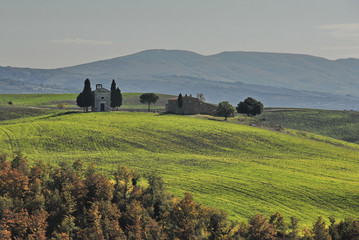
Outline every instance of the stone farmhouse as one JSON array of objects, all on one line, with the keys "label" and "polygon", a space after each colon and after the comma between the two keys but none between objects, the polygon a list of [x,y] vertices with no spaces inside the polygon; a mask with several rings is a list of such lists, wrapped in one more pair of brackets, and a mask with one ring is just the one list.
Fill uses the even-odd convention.
[{"label": "stone farmhouse", "polygon": [[95,112],[106,112],[110,111],[111,97],[111,91],[108,90],[102,87],[102,84],[96,84],[96,90],[93,91],[94,101],[94,103],[92,107],[92,111]]},{"label": "stone farmhouse", "polygon": [[167,104],[166,105],[166,111],[170,113],[181,114],[187,115],[188,114],[202,114],[213,115],[217,108],[217,106],[212,104],[206,103],[202,101],[201,102],[199,98],[192,97],[192,95],[188,96],[186,93],[186,95],[182,97],[182,100],[183,104],[182,108],[179,108],[178,103],[178,97],[171,99],[169,99]]}]

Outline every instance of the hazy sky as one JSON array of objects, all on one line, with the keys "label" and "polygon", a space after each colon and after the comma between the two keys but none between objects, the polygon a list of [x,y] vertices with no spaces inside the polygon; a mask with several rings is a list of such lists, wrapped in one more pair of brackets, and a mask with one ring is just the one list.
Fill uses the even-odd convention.
[{"label": "hazy sky", "polygon": [[227,51],[253,51],[299,53],[315,55],[331,59],[354,57],[359,59],[359,0],[127,0],[20,0],[0,0],[0,66],[51,68],[68,66],[126,55],[149,49],[175,49],[188,50],[207,55]]}]

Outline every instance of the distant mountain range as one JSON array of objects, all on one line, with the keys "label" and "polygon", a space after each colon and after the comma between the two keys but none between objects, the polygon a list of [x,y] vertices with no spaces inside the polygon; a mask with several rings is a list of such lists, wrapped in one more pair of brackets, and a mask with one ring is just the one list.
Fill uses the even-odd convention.
[{"label": "distant mountain range", "polygon": [[333,60],[307,55],[275,53],[243,52],[224,52],[216,55],[204,56],[189,51],[173,50],[149,50],[126,56],[69,67],[49,70],[11,67],[0,67],[0,93],[45,93],[78,92],[82,90],[85,78],[90,78],[93,89],[96,83],[102,83],[106,88],[110,88],[110,82],[114,79],[123,92],[155,92],[173,94],[190,94],[195,95],[200,92],[204,94],[208,102],[218,103],[223,100],[227,100],[235,104],[249,96],[253,97],[263,102],[265,106],[318,108],[327,109],[359,109],[359,59],[349,59]]}]

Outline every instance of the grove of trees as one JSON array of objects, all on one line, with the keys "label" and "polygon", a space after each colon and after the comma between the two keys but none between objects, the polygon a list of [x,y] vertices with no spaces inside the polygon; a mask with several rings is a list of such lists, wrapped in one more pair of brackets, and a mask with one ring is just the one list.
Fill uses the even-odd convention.
[{"label": "grove of trees", "polygon": [[30,165],[28,161],[21,153],[17,153],[10,162],[5,155],[0,155],[0,239],[89,239],[140,240],[144,239],[155,240],[173,240],[177,239],[192,240],[198,239],[209,240],[233,240],[237,239],[260,240],[290,239],[297,240],[357,240],[359,236],[359,223],[357,219],[347,218],[337,222],[334,217],[329,217],[330,225],[326,224],[322,217],[318,217],[311,227],[300,229],[298,219],[292,216],[289,222],[278,212],[268,218],[260,214],[255,215],[246,222],[233,222],[229,220],[225,212],[214,208],[205,207],[195,202],[189,193],[185,193],[183,198],[174,197],[165,190],[165,184],[161,178],[154,174],[149,174],[142,176],[138,173],[123,166],[119,166],[114,170],[110,180],[98,171],[92,163],[86,165],[79,158],[73,162],[63,162],[56,166],[43,161],[37,161]]},{"label": "grove of trees", "polygon": [[250,97],[249,97],[242,101],[238,104],[236,108],[238,113],[245,114],[246,114],[249,116],[253,116],[261,114],[263,110],[263,104],[255,99]]},{"label": "grove of trees", "polygon": [[148,112],[150,112],[150,106],[152,103],[155,104],[159,98],[159,96],[154,93],[145,93],[140,96],[140,102],[144,104],[148,104]]}]

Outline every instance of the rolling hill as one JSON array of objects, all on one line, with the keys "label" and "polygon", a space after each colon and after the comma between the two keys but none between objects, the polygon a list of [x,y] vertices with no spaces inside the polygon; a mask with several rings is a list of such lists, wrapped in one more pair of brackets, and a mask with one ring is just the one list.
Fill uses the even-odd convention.
[{"label": "rolling hill", "polygon": [[24,94],[39,93],[37,94],[44,93],[56,93],[71,92],[74,90],[71,88],[63,88],[59,86],[55,85],[33,84],[35,83],[28,82],[24,82],[15,80],[7,79],[0,79],[0,85],[3,89],[2,92],[9,94]]},{"label": "rolling hill", "polygon": [[[159,92],[177,95],[179,92],[196,94],[201,91],[205,95],[208,101],[216,103],[223,100],[228,100],[235,104],[249,96],[259,99],[267,106],[286,107],[303,107],[329,109],[358,109],[359,91],[359,59],[330,60],[314,56],[295,54],[244,52],[225,52],[215,55],[205,56],[191,52],[176,50],[149,50],[122,57],[69,67],[49,70],[6,67],[0,67],[0,79],[4,79],[42,86],[59,86],[59,92],[81,92],[85,78],[90,78],[93,84],[101,83],[109,87],[112,79],[116,79],[123,92]],[[19,86],[18,92],[7,83],[3,83],[0,93],[22,92],[44,93],[37,89],[29,86],[25,89]]]},{"label": "rolling hill", "polygon": [[[76,99],[79,94],[0,94],[0,107],[5,106],[9,107],[8,101],[12,101],[13,106],[8,110],[15,109],[18,107],[24,107],[47,108],[57,108],[57,104],[66,104],[66,109],[77,110],[81,110],[76,103]],[[140,101],[140,97],[141,93],[123,93],[123,105],[117,110],[143,110],[147,111],[147,104],[142,104]],[[151,104],[151,109],[159,110],[164,111],[166,104],[170,98],[176,97],[177,96],[166,94],[157,94],[159,98],[156,104]]]},{"label": "rolling hill", "polygon": [[326,110],[304,109],[266,109],[266,111],[261,115],[256,118],[260,120],[265,118],[265,121],[260,121],[259,124],[270,124],[276,126],[304,131],[318,134],[338,139],[359,144],[359,112],[355,111],[340,111]]},{"label": "rolling hill", "polygon": [[246,219],[256,213],[270,214],[279,211],[288,217],[296,214],[304,223],[312,223],[318,215],[327,216],[332,215],[340,219],[346,216],[357,216],[359,212],[358,198],[359,194],[359,149],[358,145],[295,130],[273,131],[237,124],[198,118],[191,116],[164,115],[149,113],[112,112],[114,113],[96,113],[48,114],[0,122],[0,146],[3,153],[10,154],[20,149],[32,160],[41,160],[53,162],[72,161],[77,158],[94,162],[107,174],[119,164],[135,168],[143,174],[150,172],[156,172],[164,178],[170,191],[181,196],[184,191],[190,191],[194,196],[196,201],[206,205],[224,209],[229,212],[232,219]]}]

